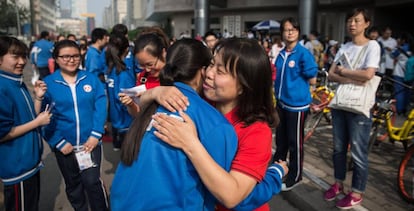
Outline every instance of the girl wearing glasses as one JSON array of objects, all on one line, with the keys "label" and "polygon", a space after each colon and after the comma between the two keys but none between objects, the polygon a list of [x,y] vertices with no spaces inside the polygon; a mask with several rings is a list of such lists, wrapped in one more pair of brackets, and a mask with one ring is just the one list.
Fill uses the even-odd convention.
[{"label": "girl wearing glasses", "polygon": [[300,37],[301,32],[299,22],[293,18],[289,17],[281,20],[281,31],[285,46],[280,52],[275,62],[277,73],[276,79],[274,85],[275,96],[277,101],[277,108],[280,118],[280,123],[276,129],[276,151],[273,158],[274,161],[282,160],[286,160],[289,153],[289,172],[282,186],[282,191],[289,191],[301,182],[302,178],[303,162],[304,151],[303,146],[304,123],[309,110],[309,105],[311,101],[310,85],[315,84],[318,67],[311,52],[298,42]]},{"label": "girl wearing glasses", "polygon": [[104,86],[98,77],[86,71],[81,71],[79,67],[81,56],[79,47],[74,41],[68,40],[64,40],[57,43],[52,54],[58,68],[54,73],[44,79],[48,88],[43,100],[43,107],[48,107],[53,114],[50,124],[44,128],[44,137],[54,152],[61,172],[65,182],[67,196],[72,206],[76,210],[88,210],[89,206],[92,211],[98,211],[108,210],[107,194],[100,176],[100,168],[102,156],[102,152],[101,139],[104,132],[104,126],[107,114],[106,107],[107,101],[104,90]]},{"label": "girl wearing glasses", "polygon": [[[160,85],[159,76],[160,72],[165,65],[165,61],[166,51],[169,45],[167,37],[163,31],[159,28],[155,27],[149,27],[142,32],[134,42],[134,54],[139,63],[139,69],[143,70],[136,74],[136,87],[141,85],[145,86],[145,90],[151,89]],[[119,99],[123,104],[128,106],[128,111],[133,117],[137,114],[139,110],[139,106],[135,104],[131,97],[124,93],[119,93]]]}]

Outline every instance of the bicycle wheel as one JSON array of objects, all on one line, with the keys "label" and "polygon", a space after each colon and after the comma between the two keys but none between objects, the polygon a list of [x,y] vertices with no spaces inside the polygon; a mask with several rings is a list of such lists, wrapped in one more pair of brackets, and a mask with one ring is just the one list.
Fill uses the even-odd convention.
[{"label": "bicycle wheel", "polygon": [[304,141],[308,141],[314,132],[316,128],[320,122],[322,118],[324,113],[322,111],[315,114],[310,114],[307,118],[305,122],[304,129],[305,136],[304,137]]},{"label": "bicycle wheel", "polygon": [[409,149],[405,154],[401,161],[400,166],[399,164],[398,178],[397,182],[400,195],[408,202],[414,204],[414,145],[411,145]]}]

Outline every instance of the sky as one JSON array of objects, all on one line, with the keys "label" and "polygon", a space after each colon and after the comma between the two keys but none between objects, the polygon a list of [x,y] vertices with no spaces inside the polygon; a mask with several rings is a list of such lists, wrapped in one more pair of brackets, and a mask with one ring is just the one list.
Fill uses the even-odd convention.
[{"label": "sky", "polygon": [[[86,0],[88,1],[87,8],[87,12],[90,13],[95,13],[96,15],[95,19],[96,23],[96,26],[102,26],[102,17],[104,9],[104,8],[109,6],[110,4],[110,0]],[[61,7],[70,7],[70,0],[61,0]]]},{"label": "sky", "polygon": [[110,4],[110,0],[88,0],[88,2],[87,9],[88,13],[95,13],[96,15],[95,19],[97,28],[102,26],[102,18],[104,10],[104,8],[109,6]]}]

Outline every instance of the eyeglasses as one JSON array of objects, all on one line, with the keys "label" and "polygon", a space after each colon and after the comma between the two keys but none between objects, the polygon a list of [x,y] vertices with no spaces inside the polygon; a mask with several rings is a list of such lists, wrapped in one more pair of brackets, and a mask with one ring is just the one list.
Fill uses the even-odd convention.
[{"label": "eyeglasses", "polygon": [[282,32],[289,33],[294,33],[299,31],[295,28],[291,28],[293,29],[286,29]]},{"label": "eyeglasses", "polygon": [[57,57],[61,58],[63,61],[67,62],[71,60],[72,58],[74,62],[75,61],[79,61],[80,59],[80,54],[76,54],[74,55],[62,55]]},{"label": "eyeglasses", "polygon": [[157,66],[157,63],[159,59],[158,57],[155,62],[151,64],[152,63],[142,64],[138,64],[138,68],[141,69],[149,69],[153,68]]}]

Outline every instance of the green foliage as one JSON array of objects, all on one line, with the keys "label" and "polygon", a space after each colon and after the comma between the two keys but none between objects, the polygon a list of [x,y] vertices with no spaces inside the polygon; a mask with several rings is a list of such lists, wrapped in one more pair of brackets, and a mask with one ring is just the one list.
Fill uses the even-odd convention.
[{"label": "green foliage", "polygon": [[27,22],[30,18],[30,11],[26,8],[22,6],[16,5],[13,0],[13,2],[7,1],[1,1],[0,4],[0,28],[2,29],[6,29],[17,26],[17,21],[16,8],[17,8],[19,15],[20,23],[22,23]]},{"label": "green foliage", "polygon": [[141,31],[141,29],[137,29],[139,28],[128,31],[128,38],[131,40],[135,40],[137,36]]}]

